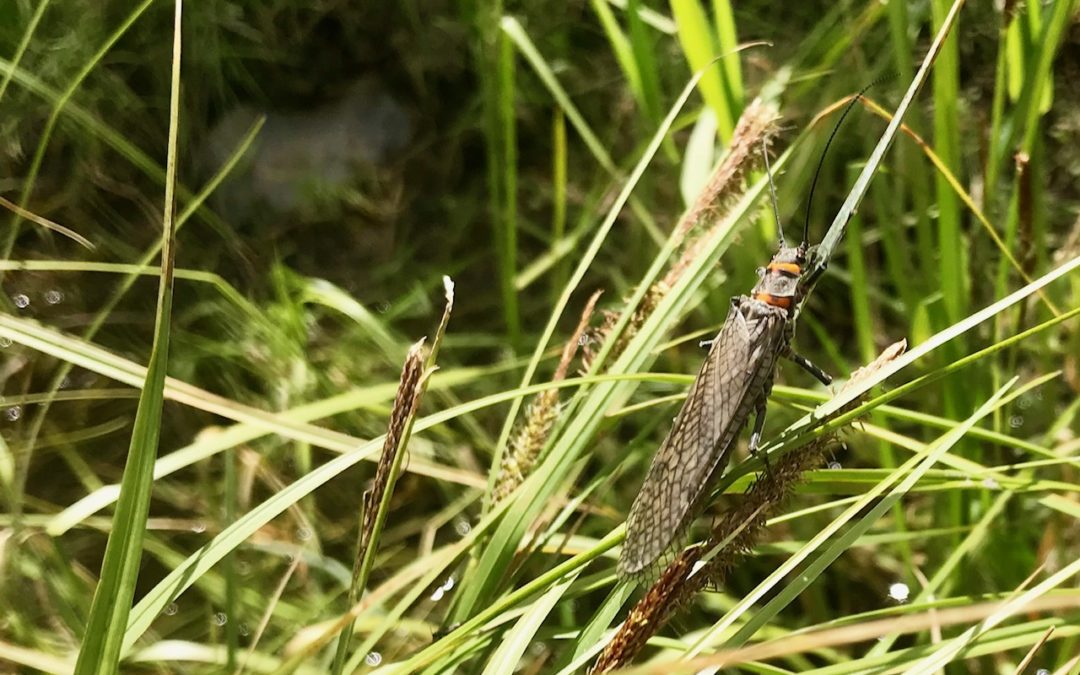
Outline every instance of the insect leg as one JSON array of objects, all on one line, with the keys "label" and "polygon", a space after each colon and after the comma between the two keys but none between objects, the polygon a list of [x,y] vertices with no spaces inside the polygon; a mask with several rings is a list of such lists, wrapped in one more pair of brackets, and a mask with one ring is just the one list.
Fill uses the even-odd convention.
[{"label": "insect leg", "polygon": [[[753,455],[757,455],[766,414],[767,402],[767,397],[763,397],[761,402],[757,407],[755,413],[755,420],[749,443],[749,452]],[[765,465],[766,471],[770,469],[767,455],[762,454],[762,459]]]},{"label": "insect leg", "polygon": [[787,355],[792,361],[807,371],[826,386],[832,384],[833,378],[817,366],[804,357],[798,354],[793,351],[789,351]]},{"label": "insect leg", "polygon": [[710,349],[715,341],[715,338],[712,339],[702,340],[699,341],[699,347],[706,349]]}]

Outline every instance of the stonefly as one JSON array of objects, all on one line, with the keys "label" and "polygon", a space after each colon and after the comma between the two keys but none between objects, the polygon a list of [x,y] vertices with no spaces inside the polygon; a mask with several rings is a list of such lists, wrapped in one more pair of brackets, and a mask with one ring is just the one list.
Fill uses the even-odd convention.
[{"label": "stonefly", "polygon": [[827,386],[833,379],[790,347],[801,306],[825,268],[825,261],[814,261],[815,248],[808,245],[810,208],[817,179],[830,144],[847,114],[869,86],[858,93],[846,107],[825,146],[811,186],[801,243],[791,248],[785,244],[766,152],[765,159],[780,246],[749,295],[732,298],[729,314],[716,337],[672,427],[655,456],[629,514],[618,569],[620,577],[633,577],[653,567],[675,544],[708,496],[708,487],[721,476],[730,459],[738,436],[753,411],[756,418],[748,446],[752,454],[757,451],[765,418],[767,401],[772,389],[777,361],[782,357],[789,358]]}]

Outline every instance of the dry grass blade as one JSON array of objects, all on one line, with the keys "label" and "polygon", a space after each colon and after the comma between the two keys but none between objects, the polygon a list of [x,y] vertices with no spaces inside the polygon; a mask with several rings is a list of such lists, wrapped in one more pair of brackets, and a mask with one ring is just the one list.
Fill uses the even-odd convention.
[{"label": "dry grass blade", "polygon": [[[841,627],[793,633],[772,641],[740,648],[720,651],[710,655],[680,663],[678,672],[694,672],[721,664],[745,663],[773,659],[870,641],[894,632],[913,634],[931,629],[935,626],[953,626],[966,624],[984,619],[1006,604],[1002,602],[984,602],[961,607],[928,610],[924,612],[892,617]],[[1066,595],[1044,597],[1029,603],[1028,608],[1031,613],[1060,613],[1080,606],[1078,598]],[[672,663],[631,669],[634,672],[657,673],[672,673]]]},{"label": "dry grass blade", "polygon": [[[510,451],[503,459],[494,493],[495,502],[500,501],[510,494],[530,473],[546,442],[552,427],[560,412],[559,389],[548,389],[536,396],[527,408],[524,423],[520,425],[510,444]],[[575,330],[564,346],[559,363],[552,378],[552,382],[556,383],[565,379],[570,363],[576,354],[602,291],[597,291],[588,300]]]},{"label": "dry grass blade", "polygon": [[[709,585],[720,585],[745,552],[754,546],[764,529],[768,515],[785,500],[807,471],[816,467],[835,437],[835,432],[816,439],[802,448],[786,454],[764,475],[752,485],[739,505],[717,522],[704,545],[687,548],[671,562],[645,595],[631,610],[627,619],[604,649],[590,672],[605,673],[628,664],[645,645],[648,640],[683,606]],[[855,371],[840,393],[874,374],[905,351],[907,341],[900,341],[886,348],[879,357],[869,364]],[[715,549],[718,553],[709,559],[703,553]],[[859,401],[852,401],[846,408],[853,408]]]},{"label": "dry grass blade", "polygon": [[[990,237],[999,252],[1017,272],[1026,283],[1032,283],[1031,273],[1033,269],[1023,253],[1018,260],[972,197],[945,163],[925,140],[907,125],[901,122],[899,129],[912,140],[954,191],[958,197],[979,222]],[[863,106],[886,121],[891,122],[894,116],[870,98],[864,96],[859,99]],[[845,98],[821,112],[811,121],[811,125],[843,106],[849,99]],[[1016,158],[1019,182],[1023,188],[1024,169],[1029,158],[1021,152]],[[1062,314],[1046,293],[1040,289],[1037,294],[1055,316]],[[1021,228],[1021,232],[1030,232],[1030,212],[1020,222],[1027,222],[1027,228]],[[1025,192],[1022,188],[1020,195],[1022,203]],[[1021,214],[1025,210],[1021,202]],[[1030,182],[1027,189],[1030,194]]]},{"label": "dry grass blade", "polygon": [[1049,626],[1037,643],[1033,645],[1024,658],[1017,666],[1014,672],[1017,675],[1023,675],[1027,668],[1032,662],[1036,654],[1053,634],[1055,630],[1055,626]]},{"label": "dry grass blade", "polygon": [[0,206],[1,206],[11,211],[20,217],[35,223],[45,228],[56,232],[73,240],[89,250],[94,250],[95,246],[90,240],[71,229],[54,222],[27,209],[22,208],[17,204],[0,196]]}]

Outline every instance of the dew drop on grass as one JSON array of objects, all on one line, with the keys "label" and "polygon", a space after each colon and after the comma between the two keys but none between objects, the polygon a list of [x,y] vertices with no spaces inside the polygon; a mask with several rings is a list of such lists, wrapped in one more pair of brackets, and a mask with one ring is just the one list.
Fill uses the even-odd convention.
[{"label": "dew drop on grass", "polygon": [[200,534],[206,532],[206,524],[200,521],[196,521],[198,522],[193,523],[190,528],[193,533]]},{"label": "dew drop on grass", "polygon": [[296,536],[301,541],[307,541],[312,537],[312,533],[310,529],[305,527],[301,527],[297,529]]},{"label": "dew drop on grass", "polygon": [[453,589],[455,582],[454,578],[452,576],[447,578],[445,582],[432,593],[431,600],[436,602],[440,600]]},{"label": "dew drop on grass", "polygon": [[889,586],[888,594],[891,599],[897,602],[906,602],[910,596],[910,589],[907,584],[900,582],[896,582]]},{"label": "dew drop on grass", "polygon": [[839,462],[835,461],[831,461],[828,465],[828,468],[832,470],[839,470],[843,467],[842,466]]},{"label": "dew drop on grass", "polygon": [[987,478],[982,481],[982,485],[987,488],[993,490],[1000,489],[1000,485],[995,479],[991,478]]},{"label": "dew drop on grass", "polygon": [[164,609],[162,613],[167,616],[173,616],[177,614],[179,608],[177,602],[172,602],[167,605]]},{"label": "dew drop on grass", "polygon": [[44,296],[45,302],[50,305],[56,305],[62,302],[64,298],[63,293],[55,288],[46,292]]},{"label": "dew drop on grass", "polygon": [[250,634],[250,629],[247,623],[240,623],[238,627],[238,631],[241,636],[246,636]]},{"label": "dew drop on grass", "polygon": [[454,523],[454,529],[457,534],[462,537],[468,535],[471,530],[471,525],[465,518],[457,518]]},{"label": "dew drop on grass", "polygon": [[381,653],[372,651],[365,656],[365,664],[371,667],[375,667],[381,664],[382,660]]},{"label": "dew drop on grass", "polygon": [[12,300],[15,306],[20,309],[26,309],[30,304],[30,300],[29,296],[23,293],[18,293],[12,296]]},{"label": "dew drop on grass", "polygon": [[22,415],[22,406],[15,405],[5,409],[4,412],[4,417],[7,421],[14,422],[20,419]]},{"label": "dew drop on grass", "polygon": [[0,337],[0,348],[6,348],[11,346],[12,342],[9,338],[5,337]]},{"label": "dew drop on grass", "polygon": [[219,612],[214,615],[214,623],[218,626],[224,626],[227,622],[227,618],[226,614],[222,612]]}]

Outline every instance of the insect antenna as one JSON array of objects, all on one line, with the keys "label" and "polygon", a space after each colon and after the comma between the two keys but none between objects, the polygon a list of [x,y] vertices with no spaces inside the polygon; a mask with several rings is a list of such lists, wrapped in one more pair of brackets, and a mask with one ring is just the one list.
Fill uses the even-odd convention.
[{"label": "insect antenna", "polygon": [[762,138],[761,143],[765,167],[768,178],[772,205],[775,220],[777,228],[777,234],[780,248],[785,248],[785,240],[778,208],[778,203],[769,161],[767,146],[764,138]]},{"label": "insect antenna", "polygon": [[892,79],[896,74],[890,74],[875,80],[861,89],[851,100],[844,109],[832,131],[822,152],[812,181],[808,198],[804,227],[801,246],[804,250],[808,244],[812,202],[818,179],[830,146],[846,117],[853,107],[869,89],[885,80]]}]

